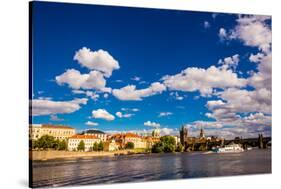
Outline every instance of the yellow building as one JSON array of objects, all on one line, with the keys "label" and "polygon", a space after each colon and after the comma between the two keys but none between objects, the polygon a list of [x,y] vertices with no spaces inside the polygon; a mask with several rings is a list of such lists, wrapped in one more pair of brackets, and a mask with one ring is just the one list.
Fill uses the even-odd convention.
[{"label": "yellow building", "polygon": [[119,149],[119,145],[114,141],[116,140],[109,140],[105,142],[104,145],[104,151],[114,151]]},{"label": "yellow building", "polygon": [[126,144],[129,142],[135,143],[134,144],[134,148],[148,148],[151,144],[153,140],[147,140],[147,138],[146,137],[142,137],[136,134],[132,133],[126,133],[124,134],[116,134],[111,137],[113,139],[120,145],[120,148],[125,148]]},{"label": "yellow building", "polygon": [[67,126],[58,125],[42,124],[31,124],[29,128],[29,136],[31,140],[36,140],[40,138],[41,136],[46,135],[52,136],[56,139],[62,140],[67,139],[72,136],[75,135],[75,129],[71,127]]},{"label": "yellow building", "polygon": [[76,151],[78,146],[81,141],[84,141],[85,147],[85,151],[90,151],[96,141],[98,143],[102,140],[96,137],[97,136],[89,135],[73,135],[75,136],[71,136],[68,140],[68,150],[71,151]]}]

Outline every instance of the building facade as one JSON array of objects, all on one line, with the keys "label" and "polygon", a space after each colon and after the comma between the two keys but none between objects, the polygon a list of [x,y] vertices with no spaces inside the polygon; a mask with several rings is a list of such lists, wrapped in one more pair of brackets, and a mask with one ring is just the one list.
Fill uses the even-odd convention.
[{"label": "building facade", "polygon": [[99,130],[89,129],[91,130],[86,130],[81,133],[83,135],[90,135],[94,136],[98,138],[102,141],[105,142],[107,139],[107,134],[104,132]]},{"label": "building facade", "polygon": [[104,143],[104,151],[115,151],[119,149],[119,147],[118,143],[115,142],[115,140],[109,140],[105,142]]},{"label": "building facade", "polygon": [[126,133],[124,134],[116,134],[111,136],[111,139],[113,139],[121,146],[118,148],[125,148],[126,144],[129,142],[135,143],[134,144],[134,148],[147,148],[147,140],[145,138],[133,133]]},{"label": "building facade", "polygon": [[33,124],[29,126],[29,138],[32,140],[37,140],[43,136],[43,135],[47,135],[52,136],[56,139],[60,140],[64,140],[67,139],[72,136],[75,135],[75,129],[71,127],[67,126],[59,125],[41,124]]},{"label": "building facade", "polygon": [[73,135],[75,136],[71,136],[68,140],[68,150],[71,151],[77,151],[78,146],[81,141],[84,141],[85,147],[85,151],[91,151],[91,149],[92,149],[95,142],[98,143],[101,141],[100,139],[95,136],[91,135]]}]

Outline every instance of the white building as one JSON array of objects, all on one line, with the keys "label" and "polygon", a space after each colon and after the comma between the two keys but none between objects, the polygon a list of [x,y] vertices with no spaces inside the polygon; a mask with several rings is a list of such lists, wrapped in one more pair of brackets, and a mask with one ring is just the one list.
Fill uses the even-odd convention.
[{"label": "white building", "polygon": [[75,135],[71,137],[68,140],[68,150],[71,151],[76,151],[78,146],[81,141],[84,141],[85,147],[85,151],[90,151],[90,150],[93,146],[96,141],[98,143],[102,140],[96,137],[97,136],[89,135]]},{"label": "white building", "polygon": [[75,129],[71,127],[67,126],[59,125],[41,124],[33,124],[29,126],[29,138],[32,140],[37,140],[43,136],[43,135],[47,135],[52,136],[56,139],[63,140],[68,138],[71,136],[75,135]]},{"label": "white building", "polygon": [[94,136],[98,138],[102,141],[105,142],[107,139],[107,134],[102,131],[93,129],[88,129],[90,130],[86,130],[81,133],[81,134],[86,135],[90,135]]}]

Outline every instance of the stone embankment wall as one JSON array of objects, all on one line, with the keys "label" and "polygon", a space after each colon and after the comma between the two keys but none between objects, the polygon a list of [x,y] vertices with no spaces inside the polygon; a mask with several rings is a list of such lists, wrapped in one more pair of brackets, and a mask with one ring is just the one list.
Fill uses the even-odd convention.
[{"label": "stone embankment wall", "polygon": [[77,152],[65,151],[61,151],[47,150],[45,151],[30,151],[30,159],[35,160],[46,160],[53,159],[66,158],[70,158],[87,157],[91,157],[108,156],[113,156],[116,154],[128,154],[129,151],[127,150],[123,150],[111,152]]}]

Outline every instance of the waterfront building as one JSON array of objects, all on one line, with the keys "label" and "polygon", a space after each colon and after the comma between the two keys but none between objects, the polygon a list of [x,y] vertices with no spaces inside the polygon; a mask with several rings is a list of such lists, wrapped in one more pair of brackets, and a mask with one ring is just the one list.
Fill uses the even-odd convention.
[{"label": "waterfront building", "polygon": [[75,135],[75,129],[71,127],[67,126],[60,125],[42,124],[33,124],[29,126],[29,138],[32,140],[37,140],[44,135],[46,135],[53,136],[55,139],[62,140],[66,139],[74,135]]},{"label": "waterfront building", "polygon": [[92,129],[88,129],[90,130],[86,130],[81,133],[83,135],[90,135],[95,136],[101,140],[101,141],[105,142],[107,139],[107,134],[105,132],[98,130]]},{"label": "waterfront building", "polygon": [[158,137],[147,136],[147,137],[144,138],[144,139],[146,142],[146,148],[150,148],[148,149],[152,148],[152,147],[155,143],[160,142],[160,138]]},{"label": "waterfront building", "polygon": [[129,142],[135,143],[134,144],[134,148],[146,148],[147,146],[147,142],[145,138],[133,133],[127,133],[123,134],[115,134],[111,136],[111,139],[114,139],[120,146],[120,148],[125,148],[125,145]]},{"label": "waterfront building", "polygon": [[119,146],[117,142],[115,142],[114,138],[113,140],[109,140],[105,142],[104,143],[104,151],[115,151],[119,149]]},{"label": "waterfront building", "polygon": [[69,136],[68,143],[68,150],[71,151],[76,151],[78,146],[81,141],[84,141],[85,147],[85,151],[90,151],[92,148],[95,142],[98,143],[102,140],[93,135],[75,135],[70,137]]}]

